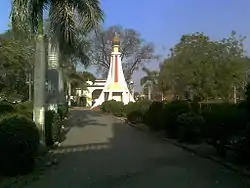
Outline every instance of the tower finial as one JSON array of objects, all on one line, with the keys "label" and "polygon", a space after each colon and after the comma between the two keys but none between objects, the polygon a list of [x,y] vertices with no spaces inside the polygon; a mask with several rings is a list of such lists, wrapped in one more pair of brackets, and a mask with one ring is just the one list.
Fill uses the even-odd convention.
[{"label": "tower finial", "polygon": [[117,32],[115,32],[115,35],[113,39],[113,45],[119,45],[120,43],[120,41],[119,36]]}]

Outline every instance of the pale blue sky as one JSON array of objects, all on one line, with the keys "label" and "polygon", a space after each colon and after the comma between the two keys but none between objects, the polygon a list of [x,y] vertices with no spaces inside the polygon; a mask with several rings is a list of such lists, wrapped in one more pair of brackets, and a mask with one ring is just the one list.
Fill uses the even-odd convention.
[{"label": "pale blue sky", "polygon": [[[102,6],[106,15],[105,26],[120,24],[127,28],[132,28],[140,32],[143,38],[146,40],[154,43],[158,53],[164,56],[168,54],[168,49],[174,45],[178,41],[182,34],[194,32],[203,32],[214,39],[219,39],[228,35],[233,30],[237,31],[237,33],[247,36],[246,45],[246,49],[249,53],[250,24],[248,23],[250,18],[250,0],[201,0],[132,0],[102,0]],[[1,0],[0,13],[1,20],[0,23],[0,31],[2,32],[8,28],[10,5],[10,0]],[[139,80],[143,74],[139,72],[133,76],[138,86]],[[158,68],[158,62],[153,62],[148,65],[151,68]]]}]

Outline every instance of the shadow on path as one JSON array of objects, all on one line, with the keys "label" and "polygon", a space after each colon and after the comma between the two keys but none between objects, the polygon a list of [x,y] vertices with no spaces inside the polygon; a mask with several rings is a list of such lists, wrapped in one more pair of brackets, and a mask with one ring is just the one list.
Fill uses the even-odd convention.
[{"label": "shadow on path", "polygon": [[201,159],[181,149],[153,138],[126,125],[113,117],[86,110],[72,110],[68,123],[70,130],[64,143],[54,151],[55,155],[59,160],[59,165],[47,170],[44,176],[29,187],[36,188],[70,188],[68,187],[77,188],[121,188],[125,187],[134,188],[150,188],[154,187],[161,188],[201,188],[230,188],[239,187],[243,188],[247,187],[249,180],[240,178],[237,175],[221,166],[208,160]]}]

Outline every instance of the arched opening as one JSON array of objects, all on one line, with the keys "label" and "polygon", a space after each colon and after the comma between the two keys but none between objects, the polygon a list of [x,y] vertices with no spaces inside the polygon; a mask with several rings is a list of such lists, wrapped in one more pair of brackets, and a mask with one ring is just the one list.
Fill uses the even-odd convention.
[{"label": "arched opening", "polygon": [[92,105],[93,105],[95,100],[98,99],[102,91],[102,89],[95,89],[92,93]]},{"label": "arched opening", "polygon": [[80,96],[79,99],[79,106],[86,107],[87,103],[87,99],[86,96]]}]

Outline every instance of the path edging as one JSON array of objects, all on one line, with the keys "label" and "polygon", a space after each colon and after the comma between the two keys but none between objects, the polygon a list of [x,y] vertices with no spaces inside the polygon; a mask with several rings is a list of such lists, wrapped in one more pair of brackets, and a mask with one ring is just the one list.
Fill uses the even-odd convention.
[{"label": "path edging", "polygon": [[[164,137],[163,140],[174,145],[198,156],[205,159],[208,159],[217,163],[239,174],[243,176],[245,176],[250,177],[250,171],[241,169],[233,164],[228,162],[226,162],[219,158],[211,155],[206,156],[202,155],[197,151],[194,149],[176,141],[175,140]],[[143,127],[135,126],[137,125],[126,120],[127,119],[117,118],[125,122],[131,127],[135,128],[138,130],[148,133],[150,133],[150,131],[148,131],[142,128]]]}]

